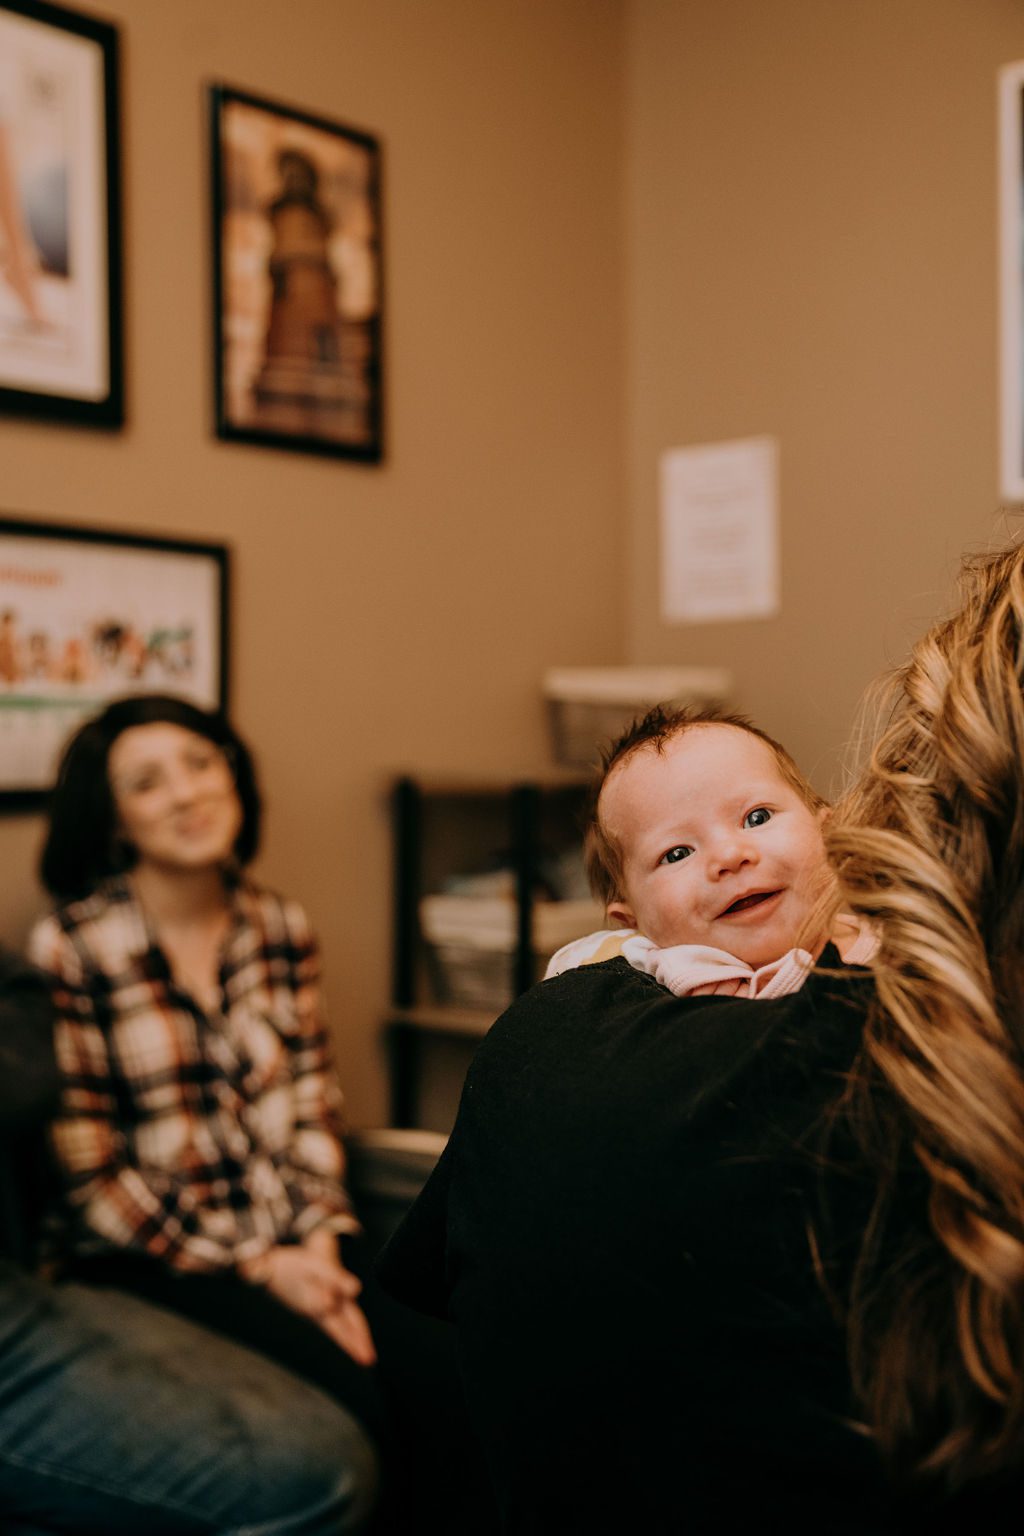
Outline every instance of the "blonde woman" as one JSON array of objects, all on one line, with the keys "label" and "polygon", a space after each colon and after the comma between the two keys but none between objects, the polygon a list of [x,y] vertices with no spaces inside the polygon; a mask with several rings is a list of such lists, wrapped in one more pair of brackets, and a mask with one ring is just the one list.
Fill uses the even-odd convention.
[{"label": "blonde woman", "polygon": [[[889,722],[861,779],[825,836],[847,905],[873,926],[880,940],[860,1051],[841,1108],[875,1181],[876,1195],[849,1289],[848,1332],[854,1380],[877,1443],[895,1469],[950,1489],[1011,1475],[1024,1465],[1024,547],[964,564],[960,611],[926,635],[889,688]],[[893,1232],[894,1212],[910,1179],[919,1183],[923,1199],[916,1228]]]},{"label": "blonde woman", "polygon": [[880,944],[870,967],[845,966],[830,945],[803,989],[775,1000],[670,995],[620,957],[551,979],[518,1001],[491,1032],[473,1063],[449,1149],[381,1264],[381,1276],[400,1299],[456,1321],[465,1382],[509,1533],[785,1532],[789,1536],[1020,1530],[1024,1482],[1024,550],[967,566],[961,610],[928,633],[892,684],[890,724],[856,790],[832,817],[825,837],[837,879],[829,902],[873,926]]}]

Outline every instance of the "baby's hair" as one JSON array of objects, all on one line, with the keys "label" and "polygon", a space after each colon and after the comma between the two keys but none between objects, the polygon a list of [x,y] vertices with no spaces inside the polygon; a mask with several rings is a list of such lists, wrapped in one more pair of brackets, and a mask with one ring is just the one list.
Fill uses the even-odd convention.
[{"label": "baby's hair", "polygon": [[584,838],[584,861],[593,894],[606,905],[623,896],[623,848],[600,820],[600,795],[612,772],[639,751],[649,749],[662,754],[669,742],[692,728],[711,725],[732,727],[755,737],[769,748],[783,777],[811,810],[816,813],[828,803],[811,787],[791,756],[781,744],[743,715],[712,708],[687,707],[672,709],[657,704],[633,723],[602,751],[601,762],[591,786],[588,815]]}]

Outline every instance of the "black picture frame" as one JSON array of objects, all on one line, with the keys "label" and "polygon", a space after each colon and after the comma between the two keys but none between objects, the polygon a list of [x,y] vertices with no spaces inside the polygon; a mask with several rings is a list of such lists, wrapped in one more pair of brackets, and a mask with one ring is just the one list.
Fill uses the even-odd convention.
[{"label": "black picture frame", "polygon": [[132,693],[173,693],[206,707],[227,708],[229,685],[230,546],[223,544],[3,515],[0,519],[0,811],[31,809],[46,802],[62,743],[79,723],[114,698]]},{"label": "black picture frame", "polygon": [[221,439],[379,464],[384,455],[383,250],[380,141],[370,133],[218,83],[209,88],[213,270],[213,363],[216,435]]},{"label": "black picture frame", "polygon": [[0,103],[0,173],[10,176],[14,227],[4,232],[9,252],[19,248],[18,281],[0,281],[0,407],[2,413],[107,429],[120,428],[124,418],[121,174],[118,30],[113,25],[43,0],[0,0],[0,50],[8,61],[9,101]]}]

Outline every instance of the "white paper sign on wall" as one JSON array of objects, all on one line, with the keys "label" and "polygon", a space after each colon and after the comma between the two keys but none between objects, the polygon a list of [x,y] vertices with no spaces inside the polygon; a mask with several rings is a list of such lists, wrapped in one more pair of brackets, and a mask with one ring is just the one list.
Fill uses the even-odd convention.
[{"label": "white paper sign on wall", "polygon": [[667,450],[661,457],[661,611],[665,623],[688,623],[770,617],[779,612],[778,490],[778,442],[768,436]]}]

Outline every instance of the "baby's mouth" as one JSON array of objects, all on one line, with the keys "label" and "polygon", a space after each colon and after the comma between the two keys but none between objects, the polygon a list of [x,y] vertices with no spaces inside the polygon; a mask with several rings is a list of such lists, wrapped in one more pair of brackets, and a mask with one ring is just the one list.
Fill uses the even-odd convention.
[{"label": "baby's mouth", "polygon": [[772,890],[752,893],[735,901],[719,915],[725,917],[749,910],[766,902],[782,893],[778,890]]}]

